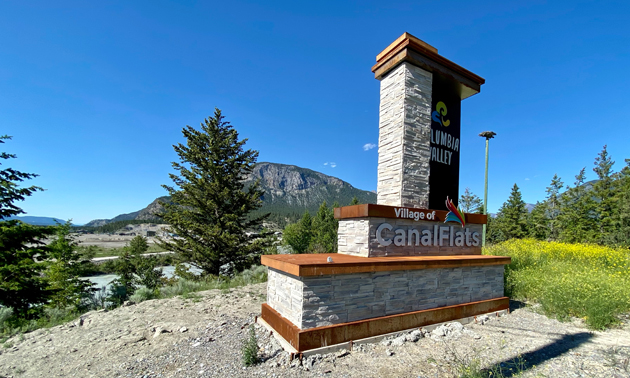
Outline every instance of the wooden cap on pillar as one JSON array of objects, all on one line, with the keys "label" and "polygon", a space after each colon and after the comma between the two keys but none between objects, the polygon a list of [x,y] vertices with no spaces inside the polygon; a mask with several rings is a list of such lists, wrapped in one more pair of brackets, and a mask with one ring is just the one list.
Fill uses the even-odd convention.
[{"label": "wooden cap on pillar", "polygon": [[461,100],[480,92],[481,85],[485,83],[485,79],[477,75],[439,55],[436,48],[406,32],[376,56],[377,62],[372,68],[376,79],[381,80],[383,76],[403,62],[408,62],[425,70],[431,72],[437,72],[452,79],[461,84],[460,92]]}]

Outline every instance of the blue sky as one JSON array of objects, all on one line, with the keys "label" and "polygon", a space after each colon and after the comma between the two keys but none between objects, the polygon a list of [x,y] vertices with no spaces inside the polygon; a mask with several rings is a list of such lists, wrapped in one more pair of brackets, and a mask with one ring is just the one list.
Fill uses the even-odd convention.
[{"label": "blue sky", "polygon": [[218,106],[252,148],[260,151],[259,161],[293,164],[336,176],[363,190],[376,190],[377,149],[364,150],[363,145],[378,142],[379,83],[370,71],[377,54],[405,31],[438,48],[440,54],[486,79],[482,92],[462,102],[461,192],[466,186],[481,197],[483,190],[484,140],[476,134],[491,129],[499,135],[491,142],[489,210],[494,213],[507,198],[512,185],[517,182],[527,203],[544,199],[546,187],[556,172],[568,184],[583,166],[591,180],[593,160],[606,143],[618,170],[630,156],[629,129],[630,6],[625,2],[469,2],[243,2],[237,1],[203,2],[166,1],[50,2],[4,1],[0,3],[0,133],[14,136],[3,148],[18,155],[9,166],[41,175],[30,183],[46,188],[20,204],[29,215],[53,216],[82,223],[140,209],[165,192],[160,185],[169,183],[170,162],[177,160],[171,146],[182,141],[181,130],[185,125],[196,126]]}]

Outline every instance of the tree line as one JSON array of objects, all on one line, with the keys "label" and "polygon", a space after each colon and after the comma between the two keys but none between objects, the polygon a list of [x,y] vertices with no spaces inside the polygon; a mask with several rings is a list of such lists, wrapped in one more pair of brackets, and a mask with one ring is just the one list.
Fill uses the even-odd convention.
[{"label": "tree line", "polygon": [[501,207],[495,217],[488,217],[487,241],[495,243],[514,238],[534,238],[539,240],[558,241],[572,243],[591,243],[615,247],[630,247],[630,159],[625,159],[625,166],[615,173],[613,169],[614,163],[605,146],[595,159],[593,170],[597,176],[596,180],[586,182],[586,168],[582,168],[575,178],[572,184],[565,186],[561,178],[555,174],[546,190],[545,200],[537,202],[531,212],[527,210],[518,186],[514,184],[508,199]]},{"label": "tree line", "polygon": [[[237,132],[223,117],[220,110],[216,109],[214,115],[204,120],[199,129],[186,126],[182,131],[187,142],[173,145],[180,161],[171,163],[176,173],[169,174],[173,184],[163,186],[171,196],[169,202],[160,202],[165,210],[157,215],[160,222],[168,224],[172,235],[159,239],[159,245],[166,250],[175,252],[176,272],[177,277],[200,280],[232,277],[259,261],[259,256],[275,243],[273,233],[261,228],[269,214],[249,215],[261,207],[263,194],[258,181],[244,186],[244,180],[254,167],[259,152],[244,148],[247,139],[240,140]],[[72,237],[70,223],[51,227],[36,227],[8,217],[24,213],[16,203],[43,189],[36,186],[21,187],[22,182],[38,175],[7,168],[0,172],[0,328],[6,328],[6,324],[17,329],[45,317],[52,310],[72,316],[96,307],[117,306],[139,293],[146,297],[157,293],[167,282],[158,266],[159,259],[141,256],[148,248],[147,240],[141,236],[136,237],[125,247],[114,265],[114,270],[118,277],[106,292],[100,291],[89,281],[81,278],[89,273],[94,251],[88,247],[79,247]],[[201,269],[201,275],[192,275],[182,263],[186,263]],[[119,223],[98,228],[103,231],[118,229]],[[13,159],[15,155],[2,152],[0,159]],[[0,144],[11,138],[3,135]]]},{"label": "tree line", "polygon": [[[337,242],[338,220],[334,218],[334,208],[339,207],[337,202],[333,203],[332,208],[329,208],[325,200],[320,206],[317,212],[314,216],[310,215],[309,211],[305,211],[300,220],[285,227],[283,233],[283,243],[291,248],[294,253],[337,253]],[[353,197],[350,205],[355,205],[360,203],[357,197]]]}]

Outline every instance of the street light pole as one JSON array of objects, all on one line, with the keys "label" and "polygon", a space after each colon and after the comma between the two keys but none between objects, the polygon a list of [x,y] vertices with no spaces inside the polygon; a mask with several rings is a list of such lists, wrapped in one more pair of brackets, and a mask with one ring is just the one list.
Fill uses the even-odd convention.
[{"label": "street light pole", "polygon": [[[485,181],[484,192],[483,213],[487,216],[487,205],[488,183],[488,171],[489,149],[489,140],[493,138],[497,133],[490,131],[485,131],[481,133],[480,132],[479,136],[486,138],[485,163]],[[482,239],[482,247],[485,247],[486,239],[486,232],[487,224],[483,224]]]}]

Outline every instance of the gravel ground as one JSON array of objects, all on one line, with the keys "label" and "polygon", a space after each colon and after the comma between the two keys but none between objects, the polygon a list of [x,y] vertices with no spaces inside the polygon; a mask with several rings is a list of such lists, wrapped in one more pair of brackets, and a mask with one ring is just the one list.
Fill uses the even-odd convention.
[{"label": "gravel ground", "polygon": [[291,376],[358,377],[458,377],[464,367],[500,367],[507,377],[522,369],[522,377],[630,377],[630,327],[627,320],[622,327],[604,332],[590,332],[578,321],[562,323],[538,314],[530,307],[516,308],[507,316],[480,318],[478,323],[462,326],[458,323],[451,323],[438,327],[431,332],[419,331],[403,333],[374,344],[356,345],[352,351],[341,351],[292,361],[265,329],[255,324],[263,363],[246,369],[241,362],[241,347],[266,295],[266,284],[258,284],[228,291],[213,290],[189,296],[149,301],[112,310],[87,313],[79,321],[11,338],[0,350],[0,377],[287,377]]}]

